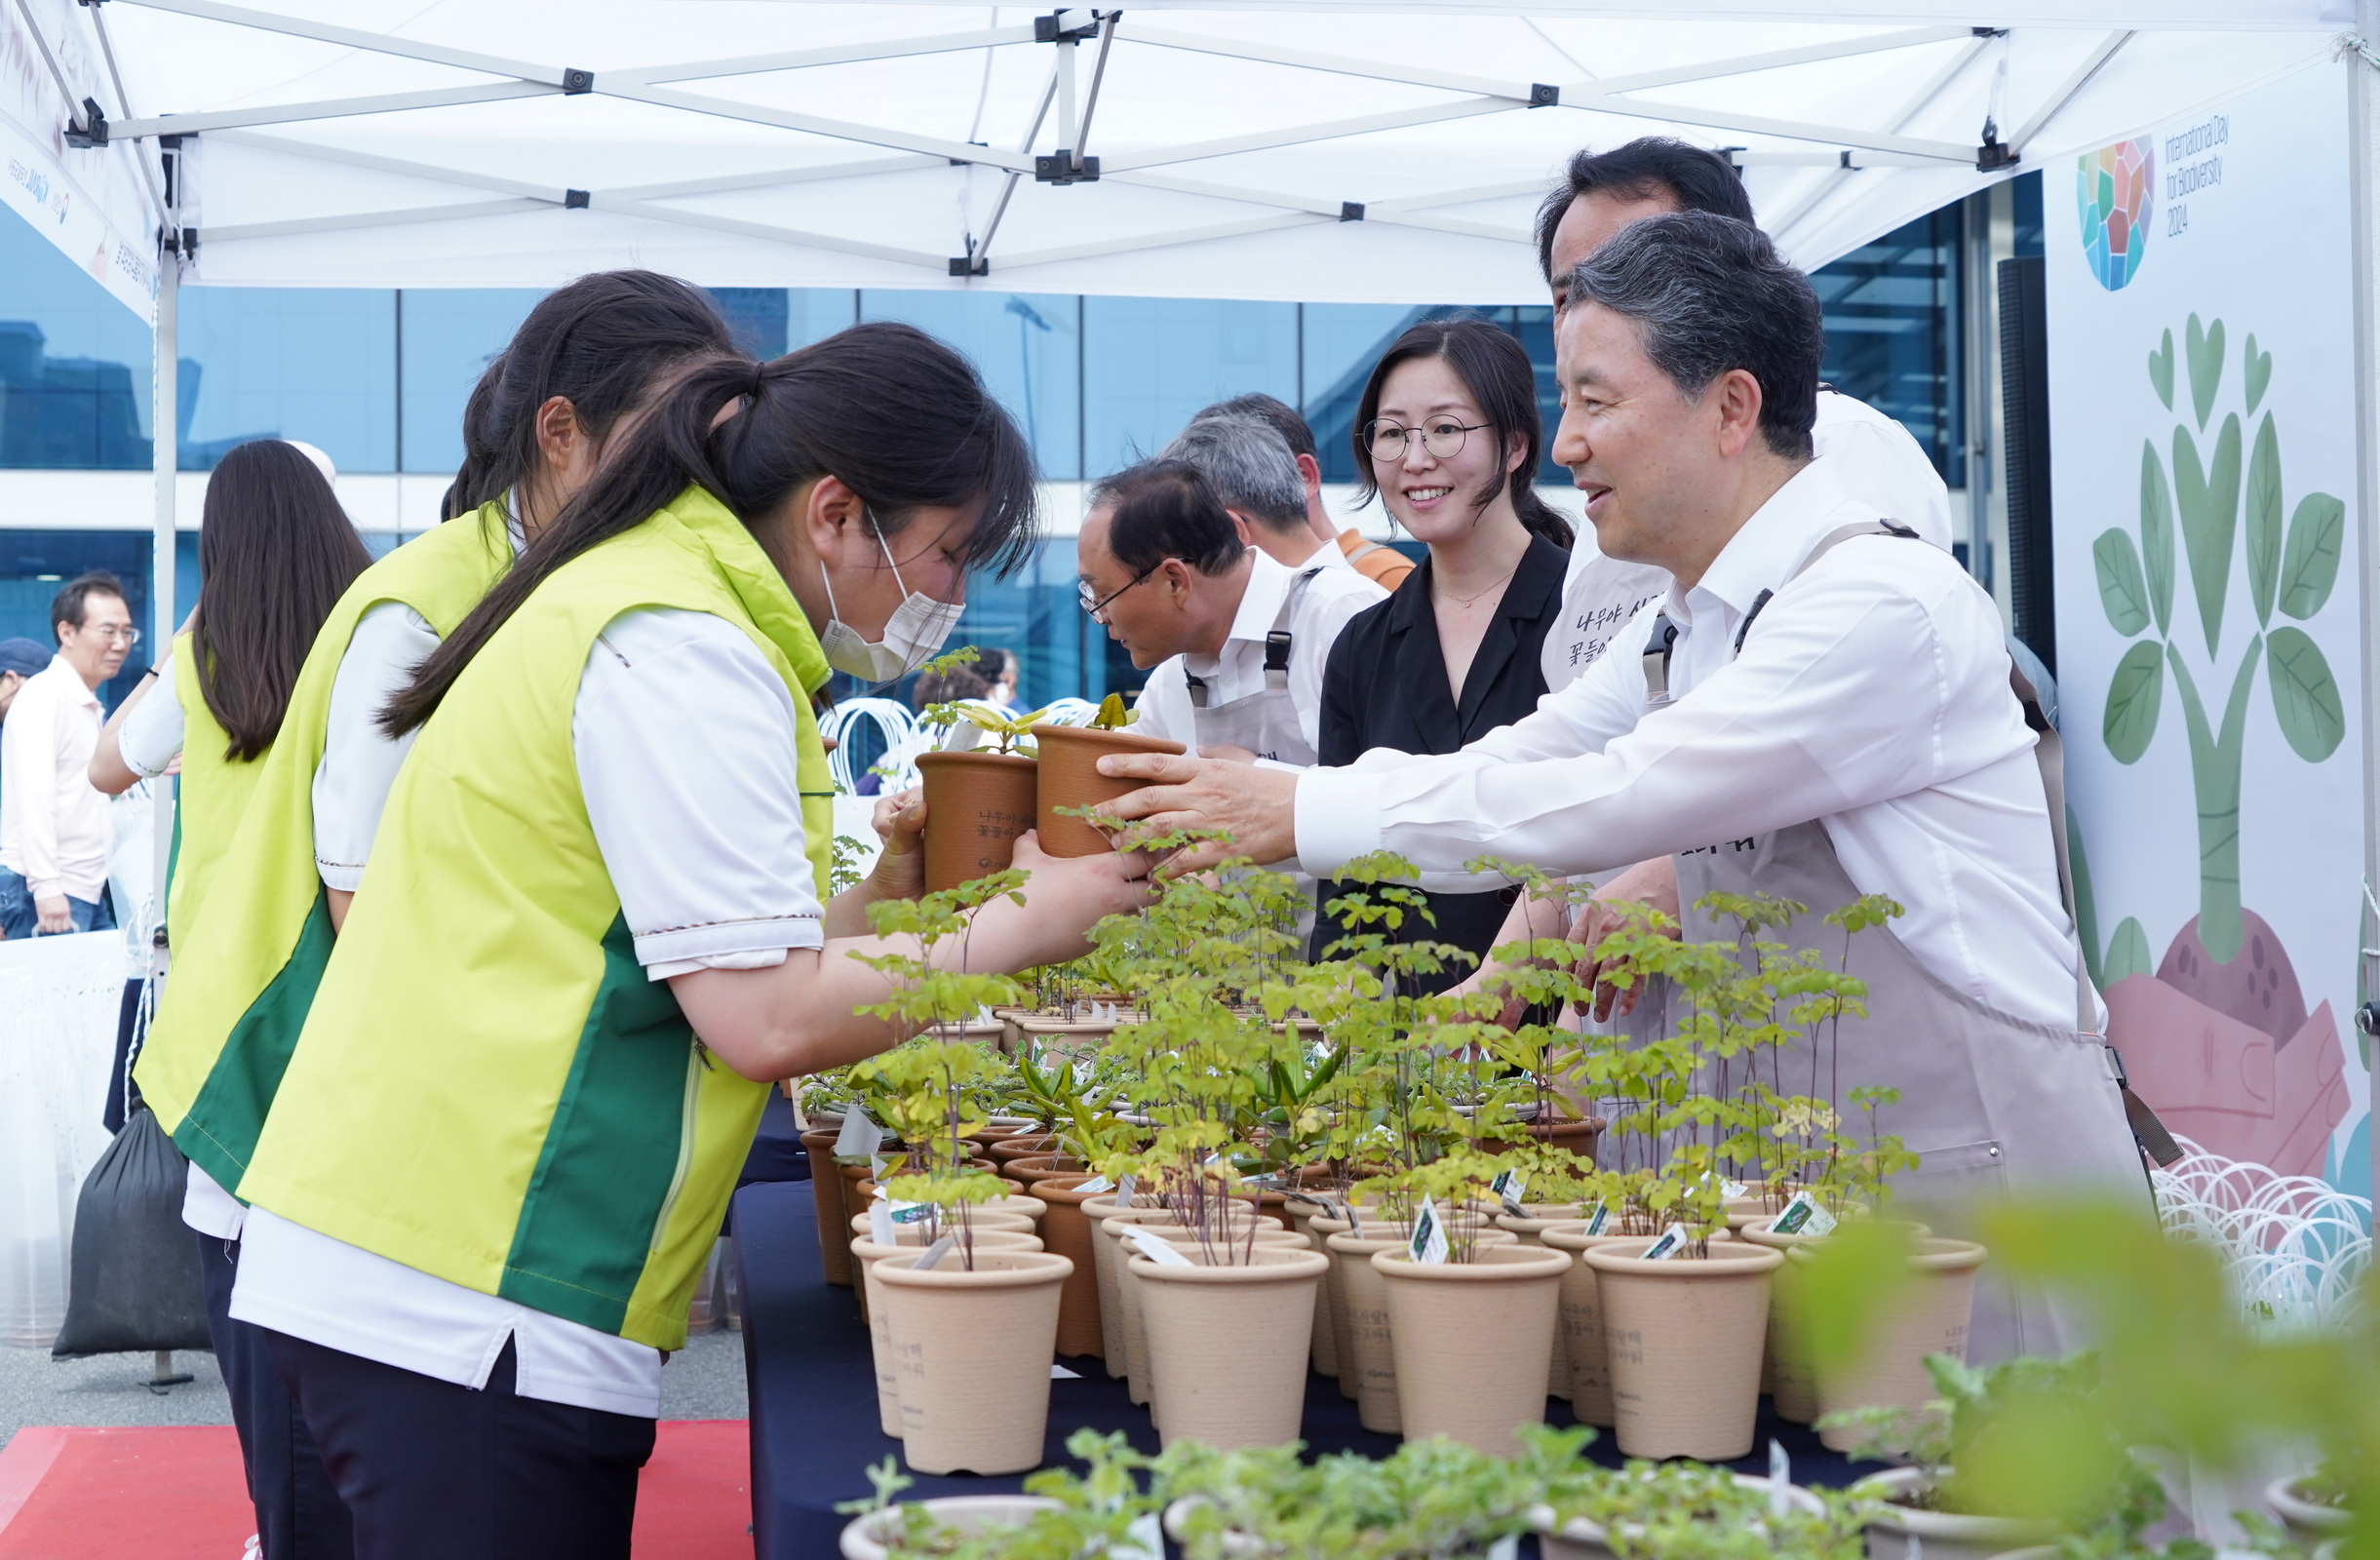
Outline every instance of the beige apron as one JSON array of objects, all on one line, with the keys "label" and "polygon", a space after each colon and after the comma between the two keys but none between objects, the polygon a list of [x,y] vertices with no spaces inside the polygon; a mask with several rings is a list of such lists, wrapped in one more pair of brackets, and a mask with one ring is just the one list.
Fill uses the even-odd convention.
[{"label": "beige apron", "polygon": [[1316,750],[1305,735],[1288,689],[1287,675],[1294,644],[1289,624],[1303,593],[1324,565],[1300,571],[1284,595],[1282,604],[1266,638],[1265,687],[1259,692],[1210,707],[1208,683],[1184,668],[1192,709],[1196,750],[1229,745],[1245,748],[1258,758],[1306,768],[1317,763]]},{"label": "beige apron", "polygon": [[[2073,1028],[2039,1024],[2003,1013],[1949,987],[1922,964],[1887,925],[1852,938],[1848,969],[1867,983],[1866,1020],[1844,1020],[1836,1052],[1821,1030],[1814,1056],[1804,1038],[1779,1049],[1782,1093],[1827,1098],[1833,1062],[1846,1132],[1864,1137],[1868,1122],[1847,1100],[1853,1088],[1883,1085],[1900,1091],[1900,1103],[1878,1110],[1874,1126],[1922,1157],[1919,1167],[1895,1179],[1893,1207],[1948,1235],[1970,1235],[1977,1206],[1999,1196],[2105,1190],[2138,1197],[2145,1190],[2142,1161],[2127,1120],[2112,1052],[2095,1032],[2096,1004],[2078,954],[2077,1020]],[[1795,949],[1816,949],[1832,967],[1844,958],[1844,935],[1824,922],[1825,914],[1860,896],[1841,867],[1822,822],[1813,820],[1765,835],[1707,845],[1676,857],[1685,936],[1691,939],[1733,938],[1694,903],[1713,891],[1782,896],[1810,907],[1790,927],[1762,934]],[[1968,1358],[1983,1364],[2021,1354],[2057,1355],[2080,1346],[2078,1330],[2046,1296],[2018,1292],[1987,1264],[1976,1293]],[[1830,533],[1801,564],[1805,569],[1833,546],[1859,535],[1902,535],[1899,527],[1863,524]],[[2054,824],[2062,825],[2055,733],[2044,732],[2042,754]],[[1666,702],[1666,656],[1647,655],[1649,684],[1657,702]],[[1765,592],[1744,622],[1746,633],[1771,593]]]}]

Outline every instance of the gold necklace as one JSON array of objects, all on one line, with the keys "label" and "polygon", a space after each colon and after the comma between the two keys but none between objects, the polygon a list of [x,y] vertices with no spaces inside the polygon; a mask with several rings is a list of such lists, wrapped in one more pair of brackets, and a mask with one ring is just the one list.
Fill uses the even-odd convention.
[{"label": "gold necklace", "polygon": [[1517,562],[1513,568],[1485,588],[1467,598],[1458,596],[1449,589],[1440,584],[1438,588],[1443,590],[1448,599],[1454,600],[1466,609],[1490,592],[1499,589],[1510,580],[1517,569]]}]

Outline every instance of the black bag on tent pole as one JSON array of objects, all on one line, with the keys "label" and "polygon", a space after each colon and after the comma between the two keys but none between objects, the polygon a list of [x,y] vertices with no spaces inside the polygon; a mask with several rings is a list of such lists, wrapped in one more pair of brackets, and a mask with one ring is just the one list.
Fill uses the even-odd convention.
[{"label": "black bag on tent pole", "polygon": [[79,1195],[71,1247],[69,1303],[66,1317],[53,1349],[54,1359],[111,1353],[211,1348],[195,1233],[180,1221],[187,1162],[145,1107],[139,1105],[90,1172]]}]

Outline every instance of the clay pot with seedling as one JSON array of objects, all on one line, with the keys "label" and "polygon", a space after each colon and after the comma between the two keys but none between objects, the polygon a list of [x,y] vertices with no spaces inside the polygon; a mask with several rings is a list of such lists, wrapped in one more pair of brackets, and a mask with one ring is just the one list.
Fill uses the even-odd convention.
[{"label": "clay pot with seedling", "polygon": [[1069,857],[1098,854],[1112,848],[1109,836],[1082,816],[1083,811],[1137,790],[1146,782],[1107,777],[1097,770],[1098,759],[1114,754],[1153,754],[1178,756],[1186,752],[1184,744],[1126,730],[1138,718],[1138,710],[1127,710],[1119,693],[1107,695],[1090,726],[1079,727],[1043,722],[1031,727],[1039,760],[1036,824],[1042,848],[1052,856]]}]

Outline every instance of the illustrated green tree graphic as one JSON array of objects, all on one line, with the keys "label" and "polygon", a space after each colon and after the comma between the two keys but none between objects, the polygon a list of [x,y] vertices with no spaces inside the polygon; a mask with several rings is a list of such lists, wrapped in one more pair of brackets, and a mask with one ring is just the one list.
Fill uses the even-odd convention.
[{"label": "illustrated green tree graphic", "polygon": [[[2200,442],[2225,391],[2226,336],[2221,319],[2204,328],[2195,313],[2187,321],[2182,355],[2188,400],[2170,434],[2170,466],[2154,439],[2144,440],[2140,464],[2138,534],[2118,526],[2099,534],[2091,549],[2102,606],[2117,633],[2135,640],[2115,668],[2102,723],[2107,748],[2124,764],[2138,762],[2155,737],[2169,673],[2186,723],[2199,822],[2201,941],[2216,962],[2231,962],[2243,945],[2239,852],[2242,778],[2248,711],[2260,660],[2280,733],[2301,760],[2321,762],[2340,747],[2346,728],[2341,691],[2317,643],[2297,626],[2271,626],[2274,611],[2304,622],[2324,607],[2337,579],[2345,537],[2345,505],[2329,493],[2308,492],[2286,514],[2279,429],[2273,411],[2264,410],[2247,449],[2243,494],[2243,418],[2256,419],[2273,374],[2273,357],[2248,336],[2237,380],[2243,410],[2225,411],[2204,459]],[[2176,514],[2181,547],[2214,687],[2228,683],[2228,696],[2214,722],[2182,651],[2191,641],[2174,623]],[[2248,599],[2256,624],[2235,668],[2222,676],[2221,644],[2236,545],[2243,539]],[[2103,972],[2108,983],[2148,968],[2148,943],[2137,922],[2128,917],[2114,937]],[[2168,412],[2175,410],[2175,340],[2168,329],[2147,362],[2152,388]]]}]

